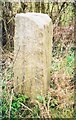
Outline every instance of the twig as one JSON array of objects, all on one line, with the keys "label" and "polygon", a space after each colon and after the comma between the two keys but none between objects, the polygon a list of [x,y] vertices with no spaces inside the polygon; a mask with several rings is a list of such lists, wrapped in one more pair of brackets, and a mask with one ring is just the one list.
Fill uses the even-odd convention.
[{"label": "twig", "polygon": [[10,120],[10,115],[12,102],[13,94],[13,90],[12,88],[10,100],[9,112],[9,118]]},{"label": "twig", "polygon": [[12,20],[13,19],[14,20],[15,15],[13,16],[12,17],[7,23],[8,25]]},{"label": "twig", "polygon": [[50,119],[51,117],[49,113],[49,109],[47,108],[45,99],[44,98],[43,104],[47,114]]},{"label": "twig", "polygon": [[60,16],[64,10],[68,7],[68,3],[66,7],[61,7],[61,8],[58,15],[57,16],[56,20],[54,22],[54,26],[53,24],[54,28],[53,26],[54,30],[57,26],[56,26]]},{"label": "twig", "polygon": [[19,102],[21,105],[30,111],[33,112],[29,107],[20,102]]},{"label": "twig", "polygon": [[48,114],[49,112],[49,106],[51,98],[52,97],[50,97],[47,104]]}]

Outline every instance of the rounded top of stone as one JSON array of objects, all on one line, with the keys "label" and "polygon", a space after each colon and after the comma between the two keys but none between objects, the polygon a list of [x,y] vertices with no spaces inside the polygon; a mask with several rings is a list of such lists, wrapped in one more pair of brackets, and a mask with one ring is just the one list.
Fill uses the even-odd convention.
[{"label": "rounded top of stone", "polygon": [[22,13],[16,14],[16,17],[23,17],[21,18],[25,17],[23,18],[28,18],[36,23],[39,27],[43,28],[44,25],[49,24],[50,21],[51,23],[51,18],[46,14],[41,13],[29,12],[27,13]]}]

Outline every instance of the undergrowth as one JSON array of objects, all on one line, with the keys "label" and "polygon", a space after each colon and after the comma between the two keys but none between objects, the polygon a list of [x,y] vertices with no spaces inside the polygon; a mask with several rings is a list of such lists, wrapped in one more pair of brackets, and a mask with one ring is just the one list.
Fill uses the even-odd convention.
[{"label": "undergrowth", "polygon": [[[74,110],[74,79],[73,81],[74,73],[74,51],[75,49],[73,45],[67,50],[69,51],[62,51],[66,54],[59,53],[60,50],[58,50],[59,48],[59,46],[53,49],[52,66],[50,73],[51,71],[50,85],[48,89],[48,92],[46,96],[45,97],[41,96],[38,96],[36,100],[33,100],[27,96],[26,96],[22,94],[18,94],[18,95],[14,92],[13,83],[13,75],[14,77],[12,70],[12,61],[10,67],[10,60],[6,60],[8,61],[8,63],[6,67],[4,64],[3,69],[3,92],[2,105],[0,108],[2,111],[2,116],[4,120],[8,118],[9,118],[12,120],[15,118],[17,119],[28,118],[65,118],[71,118],[76,117],[76,114]],[[5,67],[4,69],[4,65]]]}]

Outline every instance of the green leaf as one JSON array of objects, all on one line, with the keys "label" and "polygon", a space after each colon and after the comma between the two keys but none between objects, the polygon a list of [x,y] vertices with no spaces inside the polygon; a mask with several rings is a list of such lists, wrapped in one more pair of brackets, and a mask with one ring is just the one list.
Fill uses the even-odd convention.
[{"label": "green leaf", "polygon": [[55,104],[53,103],[51,103],[51,107],[55,107]]},{"label": "green leaf", "polygon": [[42,103],[44,100],[43,96],[38,96],[37,99],[40,100],[38,101]]}]

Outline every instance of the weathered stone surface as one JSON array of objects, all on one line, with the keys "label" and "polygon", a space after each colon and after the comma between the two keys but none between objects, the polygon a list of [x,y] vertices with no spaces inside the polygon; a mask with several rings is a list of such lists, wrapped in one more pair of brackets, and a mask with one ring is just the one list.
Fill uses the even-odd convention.
[{"label": "weathered stone surface", "polygon": [[18,93],[23,93],[34,98],[35,96],[35,98],[39,95],[45,95],[47,90],[50,77],[51,61],[51,54],[53,30],[52,26],[52,22],[48,15],[39,13],[25,13],[27,14],[22,13],[21,14],[17,14],[15,20],[16,24],[15,25],[15,32],[14,49],[15,60],[14,67],[14,81],[15,91]]}]

